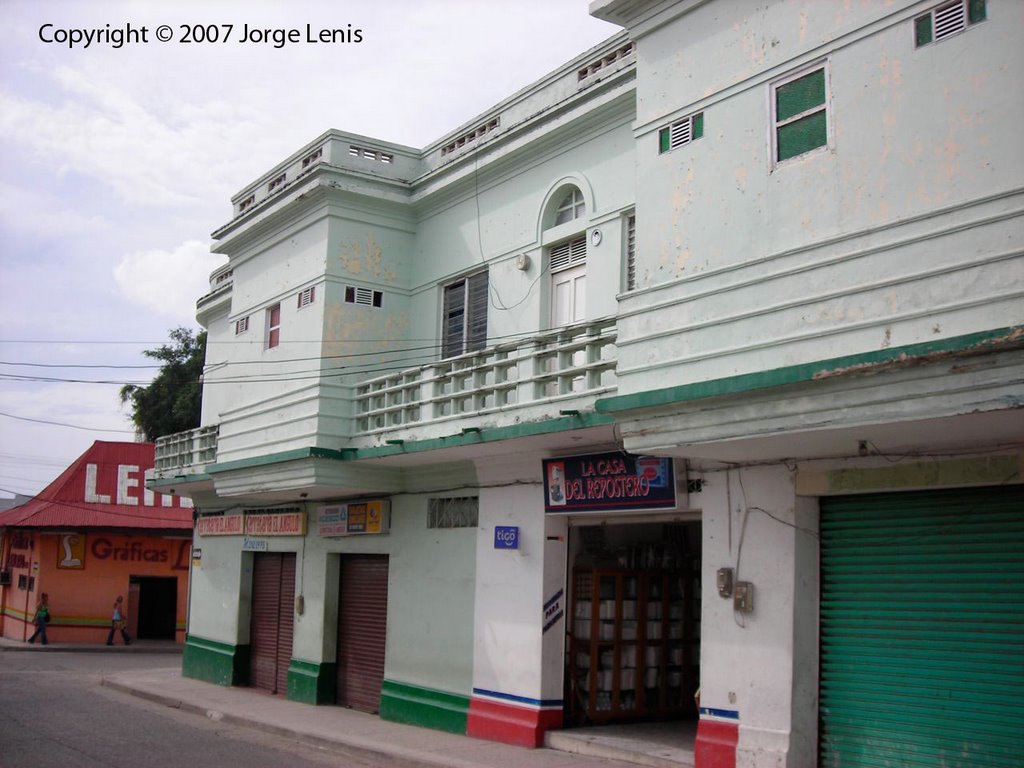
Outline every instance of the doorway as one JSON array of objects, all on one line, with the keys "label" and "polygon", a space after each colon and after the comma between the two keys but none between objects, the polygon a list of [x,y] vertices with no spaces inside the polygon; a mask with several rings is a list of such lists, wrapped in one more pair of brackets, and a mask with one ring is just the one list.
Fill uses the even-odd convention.
[{"label": "doorway", "polygon": [[568,591],[570,608],[565,655],[565,723],[579,725],[695,719],[697,712],[694,696],[699,686],[701,598],[701,522],[576,524],[570,529]]},{"label": "doorway", "polygon": [[177,595],[178,579],[174,577],[129,576],[129,631],[131,636],[139,639],[174,640],[177,621]]}]

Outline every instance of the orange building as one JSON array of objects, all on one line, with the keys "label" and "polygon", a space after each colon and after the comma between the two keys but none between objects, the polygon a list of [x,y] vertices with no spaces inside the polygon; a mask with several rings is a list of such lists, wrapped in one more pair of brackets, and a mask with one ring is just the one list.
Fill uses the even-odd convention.
[{"label": "orange building", "polygon": [[116,596],[125,596],[128,634],[133,638],[184,640],[192,534],[192,511],[189,500],[151,492],[145,488],[145,473],[154,463],[153,443],[96,442],[38,496],[23,504],[0,513],[0,636],[24,641],[35,631],[32,622],[39,596],[48,592],[51,620],[46,629],[50,642],[105,643]]}]

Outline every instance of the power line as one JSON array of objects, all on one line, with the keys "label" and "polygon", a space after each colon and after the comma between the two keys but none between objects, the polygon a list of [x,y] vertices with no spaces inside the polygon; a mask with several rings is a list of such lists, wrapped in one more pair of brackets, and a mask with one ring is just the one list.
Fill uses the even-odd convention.
[{"label": "power line", "polygon": [[125,430],[109,429],[86,427],[60,422],[17,416],[12,414],[0,412],[0,416],[22,421],[63,427],[95,432],[108,432],[128,434],[135,434],[135,430]]}]

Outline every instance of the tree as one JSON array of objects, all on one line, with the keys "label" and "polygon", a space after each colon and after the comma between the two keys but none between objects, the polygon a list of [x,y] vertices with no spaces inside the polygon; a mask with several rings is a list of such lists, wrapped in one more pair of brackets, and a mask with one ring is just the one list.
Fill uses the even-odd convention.
[{"label": "tree", "polygon": [[148,357],[162,362],[160,370],[149,386],[125,385],[119,390],[122,406],[130,402],[132,422],[147,441],[154,441],[159,437],[193,429],[200,426],[202,390],[201,377],[205,361],[206,331],[195,334],[183,326],[170,331],[171,343],[142,353]]}]

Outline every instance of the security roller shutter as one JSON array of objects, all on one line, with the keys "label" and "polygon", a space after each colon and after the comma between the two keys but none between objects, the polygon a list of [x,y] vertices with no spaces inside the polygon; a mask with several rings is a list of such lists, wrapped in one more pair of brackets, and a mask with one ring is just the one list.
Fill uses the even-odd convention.
[{"label": "security roller shutter", "polygon": [[823,499],[821,513],[821,571],[820,765],[824,768],[875,766],[975,768],[1020,766],[1024,748],[1024,497],[1020,486],[939,492],[854,496]]},{"label": "security roller shutter", "polygon": [[378,712],[384,674],[388,579],[388,558],[384,556],[347,556],[342,559],[341,575],[338,638],[337,680],[338,704],[371,713]]},{"label": "security roller shutter", "polygon": [[293,613],[296,559],[294,554],[270,553],[259,553],[254,555],[250,639],[250,684],[254,687],[273,693],[287,694],[287,672],[292,653]]}]

